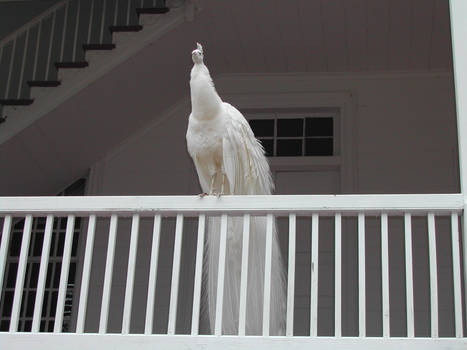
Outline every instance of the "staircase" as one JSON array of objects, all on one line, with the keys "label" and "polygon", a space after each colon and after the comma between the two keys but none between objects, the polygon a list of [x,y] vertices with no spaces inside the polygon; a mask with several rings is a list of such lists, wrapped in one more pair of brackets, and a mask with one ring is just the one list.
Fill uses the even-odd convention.
[{"label": "staircase", "polygon": [[7,37],[0,41],[0,144],[4,142],[72,96],[129,57],[187,19],[192,19],[195,9],[194,1],[185,0],[98,0],[65,0],[58,3]]}]

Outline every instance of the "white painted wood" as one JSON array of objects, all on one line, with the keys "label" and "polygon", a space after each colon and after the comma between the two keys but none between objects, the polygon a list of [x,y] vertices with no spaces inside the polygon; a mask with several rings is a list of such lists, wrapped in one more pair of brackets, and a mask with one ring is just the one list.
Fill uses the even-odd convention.
[{"label": "white painted wood", "polygon": [[171,288],[170,299],[169,311],[168,324],[168,335],[174,335],[176,330],[177,308],[179,289],[179,278],[181,258],[182,237],[183,231],[183,215],[178,213],[176,220],[176,225],[175,238],[173,259],[172,274]]},{"label": "white painted wood", "polygon": [[264,288],[263,311],[263,321],[262,336],[269,336],[270,328],[270,312],[271,304],[270,300],[271,292],[271,285],[272,263],[272,244],[273,226],[274,216],[271,214],[267,214],[266,221],[266,232],[265,253]]},{"label": "white painted wood", "polygon": [[134,281],[136,261],[137,249],[138,244],[139,228],[140,218],[138,214],[134,214],[132,221],[129,256],[126,284],[124,303],[122,326],[122,334],[128,334],[130,330],[131,317],[132,303],[133,299]]},{"label": "white painted wood", "polygon": [[199,331],[199,322],[201,302],[201,288],[203,277],[202,267],[203,265],[204,247],[205,225],[205,218],[206,218],[204,214],[200,214],[198,220],[198,232],[197,241],[196,260],[194,281],[193,304],[192,316],[191,331],[191,335],[198,335]]},{"label": "white painted wood", "polygon": [[56,16],[57,12],[53,12],[52,17],[52,21],[51,30],[49,38],[49,44],[46,67],[45,76],[44,80],[48,80],[50,68],[51,63],[52,65],[51,58],[51,57],[53,42],[55,28]]},{"label": "white painted wood", "polygon": [[[103,7],[101,19],[101,23],[100,36],[99,43],[103,44],[103,36],[105,24],[106,5],[106,0],[103,0]],[[116,6],[117,7],[118,5],[118,0]]]},{"label": "white painted wood", "polygon": [[60,53],[60,62],[63,62],[64,54],[65,39],[66,35],[67,26],[69,7],[69,3],[68,1],[65,5],[64,21],[63,28]]},{"label": "white painted wood", "polygon": [[152,334],[153,326],[154,304],[156,287],[158,264],[160,239],[161,217],[160,215],[154,215],[153,231],[153,235],[151,253],[150,271],[149,274],[148,291],[145,324],[145,334]]},{"label": "white painted wood", "polygon": [[8,255],[8,251],[10,239],[12,222],[12,216],[8,215],[4,217],[2,232],[0,251],[0,286],[3,286],[3,282],[5,274],[6,260]]},{"label": "white painted wood", "polygon": [[90,8],[90,12],[88,29],[87,38],[87,42],[88,44],[91,43],[91,38],[93,21],[95,2],[95,0],[92,0],[91,3]]},{"label": "white painted wood", "polygon": [[[461,190],[464,196],[467,194],[467,139],[465,136],[467,133],[467,66],[465,63],[467,60],[467,43],[465,39],[467,35],[467,27],[465,21],[467,14],[467,2],[460,0],[449,0],[450,10],[453,64],[456,102],[457,122],[457,126],[459,149],[459,166]],[[463,215],[463,251],[464,281],[467,281],[467,252],[467,236],[466,232],[467,224],[467,216]],[[464,288],[464,301],[467,300],[467,288]]]},{"label": "white painted wood", "polygon": [[32,224],[32,216],[28,215],[25,219],[20,253],[16,279],[10,323],[9,332],[14,332],[18,331],[18,326],[20,314],[20,310],[23,293],[24,282],[27,263],[28,253],[30,244],[30,240]]},{"label": "white painted wood", "polygon": [[46,224],[44,234],[41,256],[37,288],[35,299],[34,308],[33,318],[31,332],[39,332],[42,310],[44,294],[47,272],[48,267],[53,225],[53,215],[48,215],[46,220]]},{"label": "white painted wood", "polygon": [[21,67],[20,76],[18,84],[17,97],[19,99],[21,95],[21,89],[23,85],[23,81],[25,64],[26,57],[27,53],[30,30],[29,28],[26,32],[25,42],[24,44],[22,60]]},{"label": "white painted wood", "polygon": [[123,216],[130,216],[136,213],[143,215],[150,215],[163,212],[167,215],[181,213],[192,216],[197,216],[199,212],[214,214],[226,213],[235,214],[248,212],[258,214],[287,214],[292,211],[298,215],[311,215],[311,211],[321,214],[333,214],[338,211],[346,215],[354,215],[364,211],[367,215],[383,212],[392,214],[409,212],[413,214],[425,214],[430,211],[439,214],[455,212],[461,213],[463,206],[463,197],[459,194],[417,194],[415,195],[300,195],[296,196],[280,195],[270,196],[266,195],[256,196],[223,196],[221,202],[216,196],[209,196],[202,198],[198,196],[125,196],[45,197],[3,197],[0,203],[0,212],[6,214],[23,215],[29,213],[36,215],[43,214],[64,214],[71,213],[83,215],[93,214],[107,216],[114,213]]},{"label": "white painted wood", "polygon": [[295,287],[295,273],[296,241],[296,214],[292,213],[289,216],[289,236],[288,259],[288,268],[287,301],[286,336],[290,337],[293,336],[294,324],[294,309]]},{"label": "white painted wood", "polygon": [[81,280],[81,285],[76,329],[76,333],[83,333],[85,324],[88,297],[90,274],[91,270],[92,258],[94,243],[95,232],[96,224],[96,215],[90,215],[88,222],[88,227],[86,239],[86,243],[82,275]]},{"label": "white painted wood", "polygon": [[366,258],[365,246],[366,248],[365,239],[365,213],[359,213],[358,216],[358,270],[359,268],[358,277],[358,283],[359,305],[359,337],[366,337],[366,261],[365,256]]},{"label": "white painted wood", "polygon": [[126,20],[126,24],[129,25],[130,23],[130,15],[131,5],[131,1],[128,1],[127,12]]},{"label": "white painted wood", "polygon": [[41,34],[42,26],[42,21],[40,21],[38,27],[38,32],[36,41],[36,45],[35,52],[33,70],[32,77],[32,81],[34,81],[36,76],[37,69],[37,65],[38,55],[40,43]]},{"label": "white painted wood", "polygon": [[414,303],[413,280],[413,268],[412,245],[412,225],[411,216],[408,212],[404,215],[405,237],[405,262],[406,284],[406,303],[407,325],[407,337],[414,337],[415,335]]},{"label": "white painted wood", "polygon": [[222,326],[223,304],[224,290],[225,268],[226,253],[227,241],[227,231],[228,217],[226,214],[222,214],[221,219],[220,235],[219,256],[218,274],[217,283],[216,308],[216,314],[214,332],[215,335],[218,336],[222,334]]},{"label": "white painted wood", "polygon": [[12,53],[10,59],[8,75],[6,88],[4,98],[7,99],[8,97],[10,87],[11,83],[12,70],[13,66],[14,59],[16,47],[17,37],[15,37],[13,41]]},{"label": "white painted wood", "polygon": [[311,289],[310,312],[310,336],[314,337],[318,335],[317,333],[318,327],[318,283],[319,261],[319,215],[315,213],[312,216],[312,226],[311,253]]},{"label": "white painted wood", "polygon": [[110,222],[107,252],[104,279],[103,291],[101,307],[99,327],[99,333],[102,334],[107,333],[108,313],[109,311],[110,295],[112,280],[114,260],[115,247],[117,230],[118,222],[118,217],[116,214],[112,214]]},{"label": "white painted wood", "polygon": [[452,256],[453,278],[454,300],[455,326],[455,336],[459,338],[463,336],[463,328],[462,309],[461,282],[462,278],[461,273],[460,247],[459,234],[459,219],[457,213],[453,213],[451,216],[451,226],[452,248]]},{"label": "white painted wood", "polygon": [[285,349],[304,350],[314,349],[325,350],[357,350],[368,349],[389,350],[412,349],[435,350],[443,349],[450,350],[464,350],[467,346],[467,339],[440,338],[436,339],[424,338],[393,338],[383,339],[374,337],[368,338],[343,337],[338,339],[330,337],[294,337],[293,342],[287,337],[251,337],[224,336],[220,337],[205,335],[196,336],[184,335],[173,336],[161,335],[148,336],[139,334],[126,335],[110,334],[104,336],[96,334],[50,334],[46,333],[36,334],[23,333],[19,334],[11,333],[0,333],[0,342],[7,350],[28,350],[40,344],[45,344],[44,348],[51,350],[62,350],[65,343],[68,350],[89,350],[94,349],[109,350],[113,349],[142,350],[167,349],[180,350],[192,349],[215,350],[253,349],[266,350],[281,350]]},{"label": "white painted wood", "polygon": [[247,297],[248,265],[249,248],[250,226],[250,220],[251,218],[249,214],[245,214],[243,217],[243,226],[242,249],[241,276],[240,291],[239,316],[239,336],[245,336],[246,320],[246,313]]},{"label": "white painted wood", "polygon": [[341,224],[341,214],[336,212],[335,217],[335,281],[335,327],[335,337],[342,337],[342,247]]},{"label": "white painted wood", "polygon": [[67,289],[68,276],[70,263],[71,254],[73,239],[74,231],[75,215],[69,215],[67,219],[67,223],[65,235],[65,241],[64,246],[63,257],[61,267],[59,287],[55,317],[54,329],[54,333],[58,333],[62,332],[63,321],[65,301]]},{"label": "white painted wood", "polygon": [[81,7],[81,0],[78,0],[77,6],[77,10],[75,26],[73,43],[72,60],[73,61],[77,60],[76,59],[77,38],[78,34],[80,17]]},{"label": "white painted wood", "polygon": [[117,0],[116,1],[114,13],[113,24],[114,26],[117,25],[118,9],[119,1]]},{"label": "white painted wood", "polygon": [[388,232],[388,213],[382,213],[381,217],[381,274],[382,310],[383,337],[390,337],[390,310],[389,301],[390,303],[389,294],[389,255]]},{"label": "white painted wood", "polygon": [[429,255],[430,277],[430,297],[431,331],[431,337],[435,338],[438,337],[438,289],[437,266],[436,237],[435,222],[435,217],[433,213],[429,213],[427,218],[428,222],[428,235]]}]

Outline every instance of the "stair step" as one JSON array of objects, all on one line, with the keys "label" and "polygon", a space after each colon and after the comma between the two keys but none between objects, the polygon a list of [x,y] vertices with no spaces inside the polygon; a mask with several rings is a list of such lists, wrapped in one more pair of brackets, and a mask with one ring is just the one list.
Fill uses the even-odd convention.
[{"label": "stair step", "polygon": [[3,106],[7,105],[14,106],[29,105],[33,103],[34,99],[0,99],[0,104],[5,105]]},{"label": "stair step", "polygon": [[55,64],[56,68],[83,68],[88,66],[88,62],[84,61],[80,61],[76,62],[56,62]]},{"label": "stair step", "polygon": [[116,47],[115,44],[111,43],[106,43],[108,44],[83,44],[83,48],[85,51],[88,50],[111,50],[115,48]]},{"label": "stair step", "polygon": [[140,25],[121,25],[119,26],[110,26],[109,29],[111,33],[116,32],[135,32],[140,31],[144,28]]},{"label": "stair step", "polygon": [[164,14],[168,12],[170,8],[166,7],[153,7],[151,8],[136,8],[136,12],[138,16],[142,14]]},{"label": "stair step", "polygon": [[61,84],[61,82],[60,81],[50,80],[48,81],[28,81],[27,84],[31,87],[55,87]]}]

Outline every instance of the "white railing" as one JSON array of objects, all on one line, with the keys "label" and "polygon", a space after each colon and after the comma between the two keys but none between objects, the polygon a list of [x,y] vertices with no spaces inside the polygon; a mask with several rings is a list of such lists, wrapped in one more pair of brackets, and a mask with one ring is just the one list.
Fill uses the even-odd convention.
[{"label": "white railing", "polygon": [[[65,0],[59,2],[0,41],[0,66],[8,67],[0,77],[0,100],[25,100],[29,99],[28,81],[39,82],[53,82],[57,80],[57,75],[54,64],[61,62],[74,63],[84,61],[83,44],[103,44],[112,42],[111,34],[107,27],[119,25],[125,26],[138,24],[138,19],[134,7],[146,7],[165,6],[165,1],[147,0],[130,1],[106,0],[101,1],[91,0]],[[44,84],[38,86],[52,86]]]},{"label": "white railing", "polygon": [[[456,194],[441,195],[348,195],[326,196],[232,196],[199,198],[195,196],[141,197],[13,197],[0,199],[0,216],[4,219],[0,251],[0,286],[3,282],[12,225],[19,219],[25,219],[24,224],[11,314],[8,333],[0,333],[0,342],[16,349],[27,348],[31,342],[47,342],[47,349],[63,348],[63,341],[69,341],[70,349],[93,348],[97,343],[109,349],[117,345],[148,349],[157,345],[181,348],[188,344],[194,347],[217,348],[224,345],[266,348],[293,344],[300,348],[315,346],[333,346],[354,349],[385,344],[388,349],[400,347],[403,342],[426,349],[440,347],[459,349],[467,347],[464,335],[462,281],[461,275],[466,262],[465,254],[462,263],[459,223],[464,207],[464,196]],[[246,289],[248,265],[249,223],[251,216],[267,216],[267,236],[272,234],[272,220],[282,218],[288,222],[284,241],[288,241],[287,266],[288,272],[287,293],[286,336],[271,338],[263,327],[263,337],[245,337]],[[200,335],[203,246],[206,217],[221,216],[221,234],[220,265],[225,262],[227,217],[243,217],[243,252],[241,266],[241,289],[239,317],[239,336],[221,336],[222,318],[217,318],[214,336]],[[58,296],[53,334],[38,333],[54,217],[67,217]],[[31,223],[36,216],[46,218],[31,333],[17,333],[31,233]],[[81,256],[83,260],[76,293],[75,324],[68,335],[62,332],[63,312],[73,239],[74,221],[83,217],[88,224],[82,230],[86,237]],[[297,268],[297,234],[311,235],[308,306],[309,328],[305,336],[298,337],[296,320],[297,284],[302,279]],[[319,244],[331,236],[333,240],[333,322],[332,334],[320,335],[321,305],[320,282],[324,276],[318,273],[325,262]],[[429,303],[426,310],[418,310],[414,307],[419,297],[414,288],[415,261],[413,239],[420,243],[418,222],[423,222],[427,229],[422,236],[427,239]],[[349,255],[349,249],[353,249],[357,262],[356,333],[346,337],[344,314],[347,301],[344,291],[343,257]],[[390,283],[398,274],[405,280],[405,335],[393,334],[391,306],[398,296],[390,289]],[[192,250],[194,264],[191,287],[189,308],[180,308],[182,288],[187,283],[180,277],[183,264],[182,241],[188,236],[197,236]],[[162,332],[156,332],[154,326],[157,282],[167,270],[172,272],[168,290],[167,311]],[[124,287],[120,326],[110,331],[112,294],[115,283],[116,266],[127,266],[121,283]],[[368,287],[381,284],[379,321],[381,326],[379,335],[368,334]],[[375,252],[368,249],[368,241],[378,234],[380,269],[377,282],[367,274],[373,268],[366,259]],[[403,239],[403,269],[391,268],[391,243],[395,237]],[[174,237],[171,266],[162,272],[161,255],[167,252],[161,249],[162,237]],[[148,256],[144,264],[139,258],[143,219],[150,222],[150,243],[146,240]],[[91,277],[96,254],[106,257],[102,281],[93,285]],[[90,320],[88,296],[98,288],[100,312],[91,310],[96,320]],[[429,334],[419,334],[416,313],[429,314]],[[445,271],[448,266],[452,286],[438,285],[441,271]],[[445,293],[437,293],[447,287],[454,303],[446,317]],[[395,231],[390,224],[395,217],[403,222],[401,235],[393,237]],[[454,320],[452,329],[439,331],[443,316]],[[298,222],[304,218],[311,224],[309,232],[298,232]],[[450,263],[446,265],[444,256],[440,256],[441,245],[450,247]],[[450,230],[437,232],[441,218],[449,220]],[[184,331],[179,331],[180,314],[185,314],[189,327]],[[176,220],[170,231],[160,223],[170,217]],[[343,244],[354,232],[357,244],[352,248]],[[135,282],[135,270],[145,272],[144,282]],[[324,220],[332,221],[332,230],[321,229]],[[144,304],[144,313],[135,312],[135,302]],[[219,268],[218,285],[223,286],[224,270]],[[195,219],[192,232],[187,232],[186,222]],[[135,294],[137,286],[143,285],[144,293]],[[270,273],[271,261],[266,261],[266,274]],[[222,298],[222,287],[217,294],[218,306]],[[89,330],[86,324],[90,322],[99,326]],[[121,227],[119,223],[129,219],[132,223]],[[122,239],[127,242],[123,247],[115,248]],[[354,229],[348,224],[347,220],[355,220]],[[105,244],[95,243],[103,235]],[[377,227],[368,223],[376,219]],[[109,223],[103,229],[102,219]]]}]

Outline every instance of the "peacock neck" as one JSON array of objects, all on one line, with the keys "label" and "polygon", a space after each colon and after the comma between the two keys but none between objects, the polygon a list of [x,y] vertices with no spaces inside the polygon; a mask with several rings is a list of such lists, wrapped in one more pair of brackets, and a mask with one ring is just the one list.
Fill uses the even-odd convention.
[{"label": "peacock neck", "polygon": [[208,69],[203,63],[195,64],[191,72],[190,86],[192,110],[192,115],[200,119],[210,119],[216,116],[222,104],[222,101],[216,91]]}]

